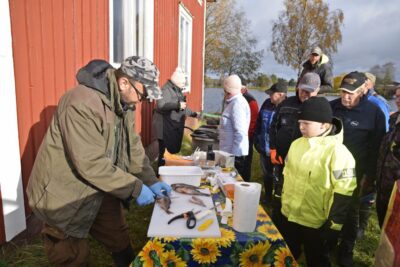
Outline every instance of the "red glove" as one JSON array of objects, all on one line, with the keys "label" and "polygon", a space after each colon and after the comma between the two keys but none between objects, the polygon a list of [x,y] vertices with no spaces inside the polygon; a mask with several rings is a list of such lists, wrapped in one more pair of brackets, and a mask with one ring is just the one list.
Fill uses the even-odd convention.
[{"label": "red glove", "polygon": [[277,156],[277,152],[276,149],[270,149],[270,155],[272,164],[277,165],[282,165],[283,163],[282,157],[278,155]]}]

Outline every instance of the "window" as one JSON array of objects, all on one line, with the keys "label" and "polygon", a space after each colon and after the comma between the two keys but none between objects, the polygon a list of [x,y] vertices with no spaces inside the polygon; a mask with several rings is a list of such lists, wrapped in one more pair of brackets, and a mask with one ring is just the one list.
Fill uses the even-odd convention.
[{"label": "window", "polygon": [[153,60],[154,11],[154,0],[110,0],[110,62],[114,65],[119,65],[126,57],[135,55],[147,57],[148,59]]},{"label": "window", "polygon": [[180,68],[185,72],[186,80],[186,90],[190,92],[191,70],[191,66],[192,44],[192,17],[184,6],[180,5],[179,8],[179,38],[178,63]]}]

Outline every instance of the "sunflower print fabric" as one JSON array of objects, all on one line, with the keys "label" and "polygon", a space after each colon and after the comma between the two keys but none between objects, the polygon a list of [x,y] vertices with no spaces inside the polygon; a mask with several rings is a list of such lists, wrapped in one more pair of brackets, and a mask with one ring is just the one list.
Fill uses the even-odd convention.
[{"label": "sunflower print fabric", "polygon": [[[154,238],[150,239],[137,256],[131,266],[136,267],[179,267],[194,266],[207,267],[211,266],[230,267],[234,266],[245,267],[257,267],[268,266],[287,267],[298,266],[281,235],[263,208],[259,206],[257,217],[257,223],[255,231],[250,233],[239,233],[234,230],[232,219],[228,220],[228,224],[224,225],[220,224],[221,238]],[[220,191],[213,195],[213,201],[216,202],[224,203],[225,197]],[[220,222],[221,217],[217,216]]]}]

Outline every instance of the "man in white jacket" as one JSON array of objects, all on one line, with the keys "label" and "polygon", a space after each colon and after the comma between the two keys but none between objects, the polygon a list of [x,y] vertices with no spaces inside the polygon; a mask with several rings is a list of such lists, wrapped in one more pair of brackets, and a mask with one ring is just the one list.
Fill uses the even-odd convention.
[{"label": "man in white jacket", "polygon": [[235,168],[238,170],[239,174],[242,174],[245,158],[248,154],[249,149],[248,132],[250,121],[250,109],[248,103],[241,93],[242,84],[240,78],[236,75],[231,75],[224,80],[225,103],[225,107],[221,117],[219,133],[219,149],[226,152],[235,155]]}]

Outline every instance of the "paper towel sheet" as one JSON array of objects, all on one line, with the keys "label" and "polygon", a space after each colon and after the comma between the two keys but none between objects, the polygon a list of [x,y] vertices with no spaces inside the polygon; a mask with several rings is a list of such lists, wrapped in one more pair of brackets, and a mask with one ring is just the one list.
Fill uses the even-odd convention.
[{"label": "paper towel sheet", "polygon": [[261,191],[261,184],[256,183],[239,182],[235,184],[235,192],[233,214],[233,227],[236,231],[241,232],[253,232],[255,229],[257,218],[257,213]]}]

